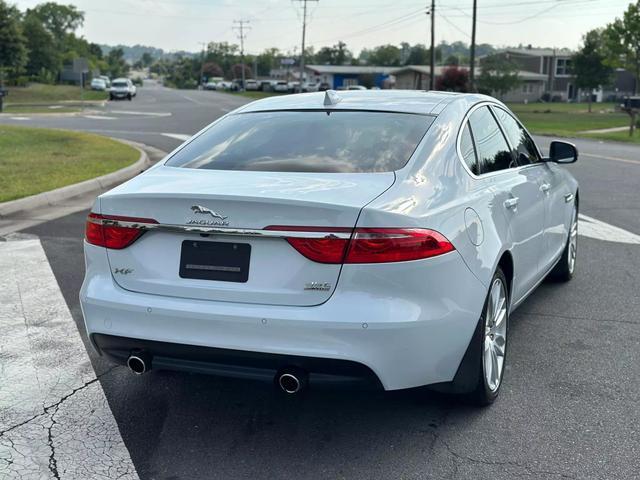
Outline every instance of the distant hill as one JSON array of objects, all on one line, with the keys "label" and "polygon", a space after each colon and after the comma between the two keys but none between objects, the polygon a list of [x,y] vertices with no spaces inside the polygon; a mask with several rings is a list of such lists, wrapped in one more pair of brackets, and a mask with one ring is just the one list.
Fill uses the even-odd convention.
[{"label": "distant hill", "polygon": [[149,46],[141,45],[128,46],[126,45],[114,45],[116,46],[101,44],[100,47],[104,55],[107,55],[112,49],[121,48],[124,53],[124,59],[129,63],[135,63],[141,58],[144,53],[148,53],[155,59],[164,58],[171,59],[177,56],[187,57],[191,57],[198,54],[191,52],[182,51],[166,52],[163,49]]}]

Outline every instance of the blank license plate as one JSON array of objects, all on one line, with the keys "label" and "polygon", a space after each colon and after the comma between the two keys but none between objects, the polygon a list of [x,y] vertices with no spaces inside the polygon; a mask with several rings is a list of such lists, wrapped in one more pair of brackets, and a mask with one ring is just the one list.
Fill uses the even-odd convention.
[{"label": "blank license plate", "polygon": [[185,278],[234,282],[247,282],[248,278],[251,248],[250,244],[218,242],[198,241],[187,240],[181,243],[180,277]]}]

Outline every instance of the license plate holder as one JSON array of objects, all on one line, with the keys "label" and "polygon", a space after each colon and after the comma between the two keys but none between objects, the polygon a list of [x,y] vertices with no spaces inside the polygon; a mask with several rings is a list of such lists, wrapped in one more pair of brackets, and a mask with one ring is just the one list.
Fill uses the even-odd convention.
[{"label": "license plate holder", "polygon": [[182,242],[181,249],[180,269],[179,274],[181,278],[233,282],[245,283],[248,279],[251,249],[251,245],[241,243],[186,240]]}]

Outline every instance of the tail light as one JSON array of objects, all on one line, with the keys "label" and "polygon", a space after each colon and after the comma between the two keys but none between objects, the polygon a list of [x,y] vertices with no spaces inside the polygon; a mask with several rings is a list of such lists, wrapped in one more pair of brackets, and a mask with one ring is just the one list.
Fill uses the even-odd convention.
[{"label": "tail light", "polygon": [[[454,250],[454,246],[440,233],[429,229],[411,228],[358,228],[354,229],[344,228],[300,227],[270,226],[266,228],[272,230],[297,232],[295,236],[285,238],[300,254],[316,262],[334,264],[344,263],[351,264],[401,262],[428,258],[444,254]],[[325,231],[325,236],[319,237],[315,236]],[[309,237],[303,236],[304,232],[309,232]]]},{"label": "tail light", "polygon": [[85,231],[85,236],[87,243],[112,249],[122,249],[130,245],[142,235],[146,230],[144,226],[139,224],[154,224],[159,222],[153,219],[133,217],[115,216],[110,216],[90,213],[87,219]]}]

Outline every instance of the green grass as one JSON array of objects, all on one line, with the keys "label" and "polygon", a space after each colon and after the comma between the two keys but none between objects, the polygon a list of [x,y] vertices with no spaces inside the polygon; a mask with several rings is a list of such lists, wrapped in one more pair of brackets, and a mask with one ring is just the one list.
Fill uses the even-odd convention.
[{"label": "green grass", "polygon": [[245,91],[243,92],[223,92],[226,93],[246,97],[254,99],[260,99],[273,96],[284,95],[281,93],[272,92],[254,91]]},{"label": "green grass", "polygon": [[8,201],[43,192],[100,176],[118,170],[135,162],[139,157],[139,153],[136,149],[113,140],[96,135],[77,132],[0,125],[0,202]]},{"label": "green grass", "polygon": [[509,106],[531,132],[537,134],[573,137],[580,137],[640,143],[640,137],[636,136],[630,138],[626,132],[586,134],[581,132],[589,130],[604,129],[618,127],[628,127],[630,119],[626,113],[615,111],[615,104],[592,104],[592,113],[588,113],[588,105],[584,103],[530,103],[528,104],[510,104]]},{"label": "green grass", "polygon": [[[9,95],[5,99],[5,105],[18,104],[54,104],[62,102],[79,102],[81,99],[81,90],[79,86],[63,85],[50,85],[33,83],[26,87],[8,87]],[[107,99],[108,95],[107,92],[95,91],[84,89],[83,96],[85,101],[98,101]]]},{"label": "green grass", "polygon": [[17,105],[16,105],[5,105],[3,112],[9,114],[22,114],[45,113],[70,113],[82,111],[80,107],[68,106],[61,106],[58,108],[51,108],[48,106]]}]

